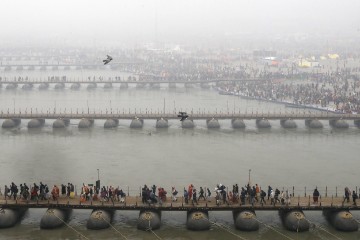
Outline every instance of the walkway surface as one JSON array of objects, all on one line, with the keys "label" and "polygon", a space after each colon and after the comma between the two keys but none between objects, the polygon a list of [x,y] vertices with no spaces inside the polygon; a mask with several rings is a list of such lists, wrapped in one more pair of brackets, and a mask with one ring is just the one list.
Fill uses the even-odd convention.
[{"label": "walkway surface", "polygon": [[2,195],[0,202],[0,208],[15,208],[19,207],[36,208],[61,208],[84,209],[98,209],[96,208],[119,210],[134,210],[153,209],[167,211],[207,210],[212,211],[226,211],[246,209],[261,210],[297,209],[308,210],[341,209],[356,210],[360,210],[360,206],[353,205],[352,201],[343,203],[343,197],[327,197],[319,198],[319,203],[313,203],[312,197],[299,197],[291,198],[291,202],[289,205],[277,203],[275,205],[271,205],[267,199],[266,204],[255,203],[253,207],[247,200],[246,205],[242,205],[238,202],[221,203],[221,204],[217,206],[215,198],[211,197],[209,201],[201,200],[196,204],[192,204],[192,200],[187,204],[185,204],[183,197],[177,198],[177,201],[171,201],[170,196],[161,204],[143,204],[141,197],[137,196],[138,197],[129,196],[125,198],[125,202],[114,201],[90,201],[80,202],[80,198],[78,196],[74,198],[61,197],[56,201],[52,200],[41,200],[37,201],[29,200],[27,201],[22,199],[14,200],[5,199]]},{"label": "walkway surface", "polygon": [[[28,109],[27,112],[15,113],[0,111],[0,119],[11,119],[15,118],[26,119],[40,118],[47,119],[56,119],[60,118],[75,119],[80,119],[84,118],[93,119],[132,119],[136,118],[145,119],[158,119],[162,118],[169,119],[179,119],[176,113],[163,113],[159,112],[155,113],[147,112],[143,111],[143,112],[134,113],[118,112],[114,109],[113,111],[111,110],[98,113],[90,113],[78,112],[75,110],[69,113],[35,113]],[[189,116],[189,119],[230,119],[235,119],[235,118],[248,120],[253,119],[262,119],[262,118],[270,120],[293,119],[308,119],[329,120],[333,119],[336,120],[340,119],[347,120],[360,120],[360,114],[340,114],[327,112],[313,113],[247,113],[194,113],[188,112]]]}]

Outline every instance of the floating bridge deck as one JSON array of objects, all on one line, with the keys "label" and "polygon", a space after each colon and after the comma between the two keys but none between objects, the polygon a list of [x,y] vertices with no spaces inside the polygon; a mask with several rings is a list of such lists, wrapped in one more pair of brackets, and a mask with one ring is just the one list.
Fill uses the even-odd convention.
[{"label": "floating bridge deck", "polygon": [[[167,119],[179,119],[176,113],[163,113],[159,112],[155,113],[150,113],[150,111],[144,112],[129,112],[127,113],[109,109],[103,112],[91,113],[90,110],[87,114],[82,110],[71,110],[71,112],[63,113],[36,113],[34,109],[28,109],[24,112],[13,113],[2,110],[0,113],[0,119],[60,119],[58,118],[67,119],[80,119],[84,118],[91,119],[133,119],[137,118],[144,119],[158,119],[162,118]],[[248,120],[257,119],[280,120],[285,120],[289,119],[298,120],[312,119],[323,120],[336,120],[340,119],[345,120],[360,120],[360,114],[340,114],[328,112],[310,113],[303,113],[299,112],[293,113],[244,113],[196,113],[188,112],[189,118],[194,120],[215,119],[241,119]]]},{"label": "floating bridge deck", "polygon": [[125,202],[111,201],[93,201],[89,200],[84,202],[81,202],[79,197],[71,198],[65,197],[61,197],[57,200],[23,200],[25,199],[14,200],[9,198],[5,200],[3,196],[0,202],[0,208],[50,208],[73,209],[98,209],[121,210],[147,210],[149,209],[165,211],[188,211],[192,210],[211,211],[230,211],[251,209],[255,211],[261,210],[274,211],[283,209],[292,210],[309,210],[313,211],[330,209],[329,210],[343,209],[352,210],[360,210],[359,206],[353,204],[352,201],[343,203],[343,197],[325,197],[319,198],[318,203],[314,204],[312,197],[299,197],[291,198],[291,204],[285,204],[278,203],[274,204],[270,204],[270,200],[266,200],[266,204],[255,203],[254,205],[249,204],[248,199],[244,205],[238,202],[221,203],[217,206],[215,198],[212,198],[208,201],[201,200],[197,204],[193,204],[190,199],[187,205],[182,197],[178,197],[177,201],[172,201],[169,196],[167,201],[166,201],[161,204],[154,204],[142,203],[141,197],[127,196]]}]

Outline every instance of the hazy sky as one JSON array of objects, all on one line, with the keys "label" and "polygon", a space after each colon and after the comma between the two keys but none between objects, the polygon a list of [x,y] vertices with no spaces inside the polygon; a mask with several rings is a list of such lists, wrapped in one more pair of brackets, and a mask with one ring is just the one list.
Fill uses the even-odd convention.
[{"label": "hazy sky", "polygon": [[74,43],[83,43],[88,45],[117,44],[124,42],[153,41],[157,36],[158,40],[175,39],[217,37],[237,35],[252,35],[270,37],[282,36],[292,34],[316,34],[344,36],[360,34],[360,0],[354,0],[214,0],[1,0],[0,13],[0,42],[6,43],[14,39],[18,42],[42,42],[67,44]]}]

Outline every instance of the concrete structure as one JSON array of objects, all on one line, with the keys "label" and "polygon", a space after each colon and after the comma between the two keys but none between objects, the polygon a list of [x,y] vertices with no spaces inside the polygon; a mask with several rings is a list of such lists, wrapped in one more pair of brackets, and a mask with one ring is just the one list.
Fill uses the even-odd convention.
[{"label": "concrete structure", "polygon": [[182,128],[188,128],[188,129],[196,127],[195,126],[195,125],[192,119],[186,119],[181,122],[182,126]]},{"label": "concrete structure", "polygon": [[120,89],[128,89],[128,83],[121,83],[120,85]]},{"label": "concrete structure", "polygon": [[24,90],[31,90],[33,88],[33,84],[31,83],[27,83],[23,85],[22,88]]},{"label": "concrete structure", "polygon": [[339,210],[333,209],[327,209],[329,210],[324,210],[324,215],[331,225],[338,230],[347,232],[358,231],[358,223],[354,218],[352,214],[347,210],[342,209],[344,210],[338,209]]},{"label": "concrete structure", "polygon": [[342,119],[338,119],[340,120],[331,119],[333,120],[329,120],[329,123],[331,127],[336,128],[340,128],[345,129],[349,128],[349,124],[345,121]]},{"label": "concrete structure", "polygon": [[112,83],[105,83],[104,85],[104,89],[109,89],[113,88],[113,87]]},{"label": "concrete structure", "polygon": [[256,125],[257,127],[262,129],[267,128],[271,128],[271,126],[268,120],[263,118],[264,119],[256,119]]},{"label": "concrete structure", "polygon": [[49,83],[41,83],[39,86],[39,90],[45,90],[49,88]]},{"label": "concrete structure", "polygon": [[220,127],[220,125],[217,119],[211,118],[213,119],[207,119],[206,122],[208,128],[213,129],[219,129]]},{"label": "concrete structure", "polygon": [[142,210],[144,211],[140,211],[139,217],[138,219],[137,228],[141,230],[150,230],[148,229],[154,230],[160,228],[161,224],[161,212],[156,210]]},{"label": "concrete structure", "polygon": [[298,210],[294,209],[289,210],[285,209],[282,209],[278,211],[283,224],[286,228],[287,229],[291,231],[298,232],[308,231],[310,226],[308,219],[307,221],[304,214],[302,210]]},{"label": "concrete structure", "polygon": [[34,118],[36,119],[31,119],[28,123],[28,128],[39,128],[43,127],[45,123],[45,119],[41,118]]},{"label": "concrete structure", "polygon": [[[329,113],[325,114],[321,113],[315,114],[291,114],[287,113],[261,114],[251,114],[245,113],[233,114],[211,113],[190,113],[190,117],[181,122],[182,128],[195,128],[194,120],[205,120],[208,125],[213,124],[211,127],[219,127],[218,122],[219,120],[230,119],[231,123],[234,128],[241,128],[245,127],[244,120],[256,120],[257,127],[262,128],[268,128],[271,126],[268,119],[275,120],[280,120],[280,125],[289,128],[294,128],[296,124],[293,119],[301,120],[305,120],[305,126],[312,128],[322,128],[323,125],[320,119],[330,121],[335,124],[340,128],[345,128],[348,124],[348,120],[353,120],[355,125],[358,126],[360,121],[360,114],[333,114]],[[109,119],[115,119],[132,120],[130,126],[136,128],[141,128],[144,123],[144,119],[153,119],[157,120],[162,119],[173,119],[180,120],[176,113],[131,113],[119,112],[115,113],[106,111],[105,113],[86,113],[82,112],[70,113],[53,113],[49,112],[45,113],[35,113],[32,111],[14,113],[11,113],[9,108],[7,112],[1,111],[0,114],[0,119],[60,119],[81,119],[81,125],[87,127],[91,126],[88,124],[82,125],[82,119]]]},{"label": "concrete structure", "polygon": [[176,87],[176,83],[169,83],[169,89],[175,89]]},{"label": "concrete structure", "polygon": [[136,117],[131,121],[130,128],[142,128],[143,126],[143,124],[144,120]]},{"label": "concrete structure", "polygon": [[231,124],[234,129],[244,129],[246,126],[243,120],[242,119],[234,118],[235,119],[231,119]]},{"label": "concrete structure", "polygon": [[58,228],[62,226],[69,220],[72,210],[73,209],[64,209],[52,208],[48,208],[46,212],[41,219],[40,224],[40,228],[45,229],[51,229]]},{"label": "concrete structure", "polygon": [[96,230],[109,228],[113,218],[114,212],[113,210],[98,209],[94,209],[90,216],[90,217],[87,222],[87,228],[89,229]]},{"label": "concrete structure", "polygon": [[20,222],[22,217],[27,210],[27,208],[1,208],[0,211],[0,228],[6,228],[13,227],[16,223]]},{"label": "concrete structure", "polygon": [[323,128],[323,124],[317,119],[306,119],[305,121],[305,125],[309,128],[315,129],[319,129]]},{"label": "concrete structure", "polygon": [[233,211],[234,224],[237,230],[238,229],[244,231],[257,231],[259,228],[259,222],[257,221],[255,212],[252,210],[244,210],[240,211]]},{"label": "concrete structure", "polygon": [[161,119],[157,119],[156,124],[156,128],[167,128],[169,127],[168,122],[168,120],[163,118],[159,118]]},{"label": "concrete structure", "polygon": [[117,119],[107,119],[104,124],[104,128],[114,128],[118,126],[119,122],[119,120]]},{"label": "concrete structure", "polygon": [[17,118],[13,118],[15,119],[6,119],[2,124],[2,128],[3,128],[7,129],[16,127],[20,125],[21,121],[21,119]]},{"label": "concrete structure", "polygon": [[73,83],[70,88],[72,90],[79,90],[81,86],[80,83]]},{"label": "concrete structure", "polygon": [[78,197],[70,198],[60,196],[58,200],[40,200],[34,201],[30,200],[26,201],[0,198],[0,227],[11,227],[20,219],[18,209],[37,208],[45,208],[54,209],[54,212],[59,212],[56,215],[44,216],[44,222],[50,222],[47,226],[58,226],[62,223],[66,222],[66,216],[60,211],[67,211],[71,209],[92,209],[93,211],[87,223],[89,229],[101,229],[109,227],[115,210],[125,211],[140,211],[138,222],[138,228],[144,230],[155,230],[161,226],[161,211],[183,211],[187,212],[187,228],[194,230],[203,230],[208,229],[211,223],[208,218],[208,212],[213,211],[232,211],[234,218],[234,224],[236,228],[247,231],[255,231],[258,227],[258,222],[254,212],[263,211],[271,211],[275,213],[278,211],[284,225],[288,230],[299,232],[309,230],[309,223],[303,213],[303,211],[318,211],[319,214],[323,213],[332,225],[337,229],[343,231],[357,231],[358,224],[349,211],[359,211],[360,207],[349,202],[343,203],[343,197],[325,196],[331,194],[326,194],[320,198],[318,204],[312,204],[310,197],[301,197],[293,198],[290,205],[274,204],[267,203],[263,204],[256,203],[253,205],[249,204],[231,203],[218,205],[216,199],[212,197],[206,201],[200,200],[198,204],[194,205],[191,203],[187,204],[181,199],[175,202],[169,201],[164,201],[160,204],[155,204],[141,203],[141,197],[137,196],[126,196],[123,202],[112,201],[106,202],[88,200],[80,203]]},{"label": "concrete structure", "polygon": [[6,88],[8,90],[13,90],[17,88],[18,86],[18,84],[16,83],[11,83],[7,85]]},{"label": "concrete structure", "polygon": [[359,129],[360,127],[360,120],[354,120],[354,125],[358,127]]},{"label": "concrete structure", "polygon": [[187,214],[187,218],[186,227],[191,230],[198,231],[209,230],[210,228],[210,224],[209,220],[208,213],[207,211],[199,211],[196,210],[192,211],[188,211]]},{"label": "concrete structure", "polygon": [[87,87],[88,90],[91,90],[97,88],[97,84],[95,83],[89,83]]},{"label": "concrete structure", "polygon": [[56,119],[53,123],[53,128],[64,128],[68,126],[70,122],[70,120],[69,119],[59,118],[60,119]]},{"label": "concrete structure", "polygon": [[280,125],[284,128],[289,129],[293,128],[297,128],[297,125],[295,121],[291,119],[284,119],[280,120]]},{"label": "concrete structure", "polygon": [[79,123],[78,126],[79,129],[85,129],[89,128],[93,126],[94,120],[85,118],[82,118]]},{"label": "concrete structure", "polygon": [[65,88],[65,84],[63,83],[56,83],[54,89],[59,90],[61,90]]}]

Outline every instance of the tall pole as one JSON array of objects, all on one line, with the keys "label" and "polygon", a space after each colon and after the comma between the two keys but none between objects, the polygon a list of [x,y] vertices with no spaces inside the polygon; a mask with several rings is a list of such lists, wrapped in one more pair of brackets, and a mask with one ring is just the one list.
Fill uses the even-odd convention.
[{"label": "tall pole", "polygon": [[98,181],[99,179],[99,169],[97,169],[98,175]]}]

